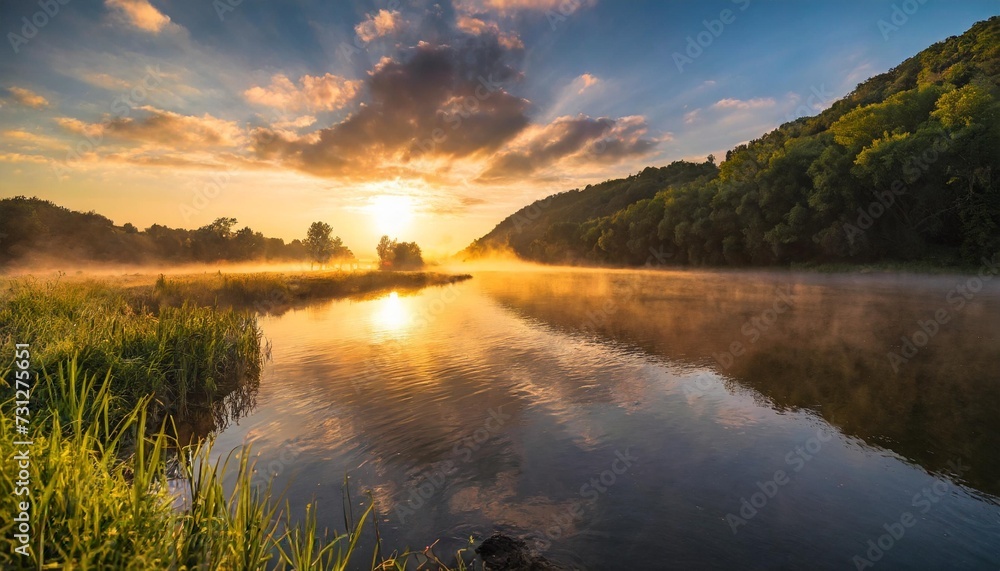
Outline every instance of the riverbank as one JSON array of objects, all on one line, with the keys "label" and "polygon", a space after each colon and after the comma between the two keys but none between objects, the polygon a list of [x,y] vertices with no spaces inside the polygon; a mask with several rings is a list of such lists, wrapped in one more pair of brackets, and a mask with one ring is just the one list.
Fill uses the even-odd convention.
[{"label": "riverbank", "polygon": [[[329,536],[317,532],[315,506],[302,515],[288,513],[279,494],[256,482],[249,448],[218,462],[213,460],[210,439],[185,448],[174,436],[173,419],[193,406],[251,405],[269,349],[258,323],[259,314],[279,312],[303,302],[450,284],[470,277],[429,273],[366,272],[362,273],[315,272],[299,274],[204,274],[181,276],[13,278],[0,281],[0,351],[7,356],[2,363],[0,453],[4,458],[27,457],[17,475],[4,467],[0,492],[0,567],[7,569],[84,566],[117,569],[202,568],[253,569],[341,569],[371,555],[354,553],[360,535],[374,533],[370,522],[379,516],[371,498],[359,518],[345,517],[345,533]],[[373,569],[397,569],[409,562],[425,562],[432,554],[382,549],[371,558]]]}]

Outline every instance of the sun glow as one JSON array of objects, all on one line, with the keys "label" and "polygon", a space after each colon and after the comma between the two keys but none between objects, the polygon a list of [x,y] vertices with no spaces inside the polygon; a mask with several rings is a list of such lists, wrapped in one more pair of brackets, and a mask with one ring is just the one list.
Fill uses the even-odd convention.
[{"label": "sun glow", "polygon": [[378,233],[393,236],[404,234],[412,225],[414,214],[414,201],[410,196],[392,195],[379,195],[372,198],[368,207],[369,214]]}]

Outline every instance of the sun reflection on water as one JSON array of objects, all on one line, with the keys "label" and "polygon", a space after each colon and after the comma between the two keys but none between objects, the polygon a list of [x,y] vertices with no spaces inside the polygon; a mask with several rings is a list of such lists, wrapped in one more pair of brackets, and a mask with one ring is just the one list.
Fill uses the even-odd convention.
[{"label": "sun reflection on water", "polygon": [[391,294],[377,301],[377,306],[372,315],[373,323],[376,333],[395,335],[403,334],[412,323],[413,319],[410,303],[399,296],[398,292],[393,291]]}]

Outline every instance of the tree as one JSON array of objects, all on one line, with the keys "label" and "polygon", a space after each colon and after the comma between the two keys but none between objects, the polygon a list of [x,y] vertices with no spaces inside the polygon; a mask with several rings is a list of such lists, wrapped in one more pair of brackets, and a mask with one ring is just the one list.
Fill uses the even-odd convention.
[{"label": "tree", "polygon": [[264,256],[265,251],[265,243],[266,239],[261,232],[254,232],[250,227],[245,227],[233,234],[232,256],[239,260],[246,260],[257,259]]},{"label": "tree", "polygon": [[393,267],[396,269],[418,269],[424,266],[421,249],[415,242],[403,242],[397,243],[393,249]]},{"label": "tree", "polygon": [[380,261],[380,266],[384,268],[392,265],[394,255],[395,241],[390,239],[387,235],[383,235],[380,240],[376,248]]},{"label": "tree", "polygon": [[331,238],[332,229],[330,225],[324,222],[313,222],[308,230],[305,243],[309,253],[311,261],[315,263],[319,263],[321,267],[326,264],[334,253],[334,244]]},{"label": "tree", "polygon": [[335,236],[331,241],[332,249],[332,258],[337,265],[347,262],[354,261],[355,257],[352,251],[344,245],[343,241],[339,236]]},{"label": "tree", "polygon": [[211,223],[196,230],[192,246],[197,260],[209,262],[228,259],[232,257],[230,240],[233,235],[233,228],[238,220],[234,218],[220,217]]},{"label": "tree", "polygon": [[390,240],[388,236],[383,236],[378,244],[376,249],[380,259],[380,267],[383,269],[394,269],[398,270],[407,269],[420,269],[424,264],[420,247],[414,242],[399,242],[394,239]]},{"label": "tree", "polygon": [[214,234],[220,238],[225,239],[232,237],[232,229],[237,223],[237,219],[229,217],[220,217],[207,226],[203,227],[205,230]]}]

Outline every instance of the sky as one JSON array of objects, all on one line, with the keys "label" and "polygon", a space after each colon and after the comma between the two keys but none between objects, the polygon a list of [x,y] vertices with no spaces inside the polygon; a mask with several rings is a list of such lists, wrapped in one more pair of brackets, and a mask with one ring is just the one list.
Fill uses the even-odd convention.
[{"label": "sky", "polygon": [[325,220],[359,256],[370,257],[381,234],[419,243],[430,256],[456,253],[522,206],[548,195],[686,159],[700,161],[756,138],[790,120],[822,110],[869,77],[888,70],[923,49],[1000,12],[1000,0],[845,0],[837,2],[758,0],[646,1],[580,0],[288,0],[4,0],[0,6],[0,148],[0,197],[37,196],[75,210],[96,211],[119,223],[197,228],[225,215],[275,238],[303,238],[311,221]]}]

